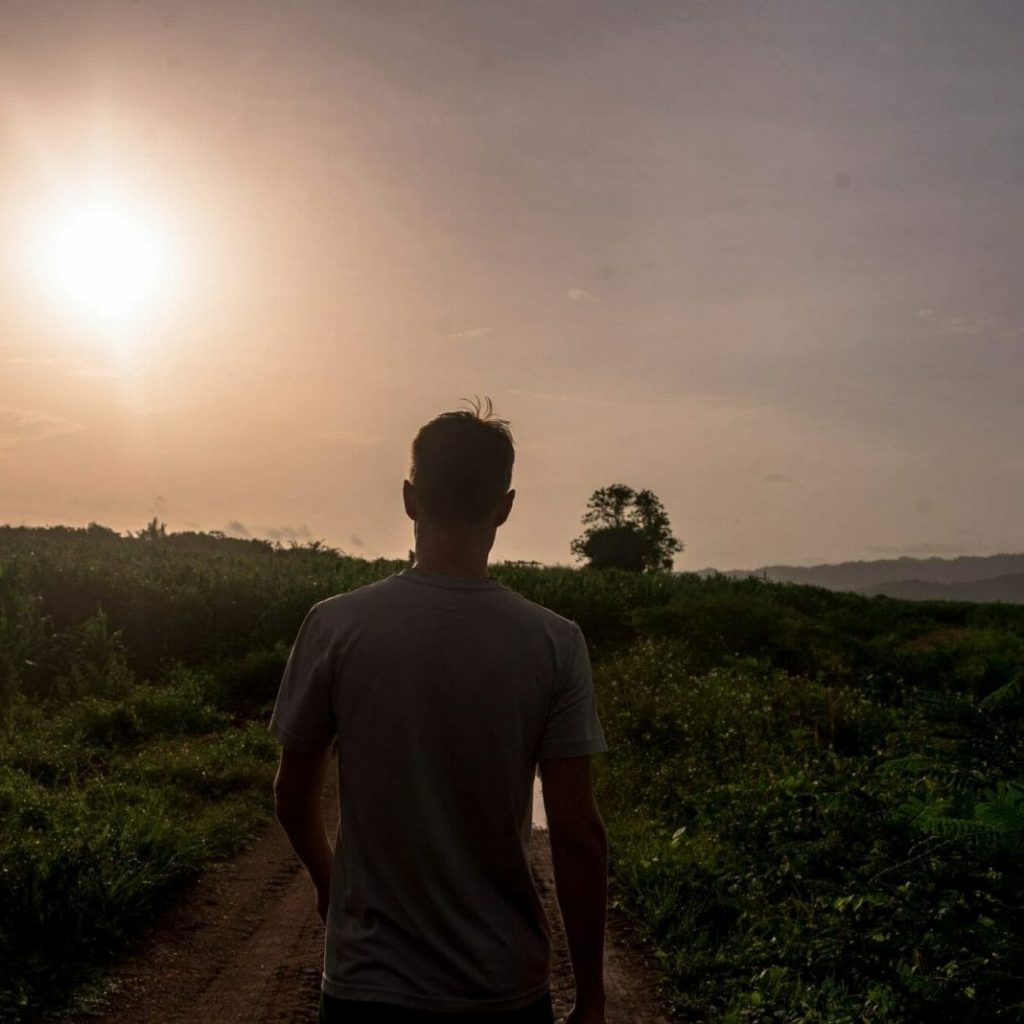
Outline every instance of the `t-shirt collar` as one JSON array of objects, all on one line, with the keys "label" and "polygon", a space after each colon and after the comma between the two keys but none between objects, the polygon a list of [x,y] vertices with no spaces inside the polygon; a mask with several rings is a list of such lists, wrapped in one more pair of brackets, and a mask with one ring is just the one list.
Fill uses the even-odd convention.
[{"label": "t-shirt collar", "polygon": [[482,590],[493,589],[501,586],[500,581],[493,577],[489,576],[483,579],[475,579],[453,576],[442,573],[409,567],[395,575],[399,578],[423,585],[462,590]]}]

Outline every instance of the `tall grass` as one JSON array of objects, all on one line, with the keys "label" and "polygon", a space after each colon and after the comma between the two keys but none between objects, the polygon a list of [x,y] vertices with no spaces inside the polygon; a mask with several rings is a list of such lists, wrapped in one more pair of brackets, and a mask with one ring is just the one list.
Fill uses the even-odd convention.
[{"label": "tall grass", "polygon": [[[680,1019],[698,1021],[1015,1021],[1024,1019],[1022,886],[1024,610],[1020,607],[906,603],[747,580],[497,566],[504,583],[580,623],[592,647],[601,712],[611,747],[597,778],[612,841],[615,892],[655,948]],[[291,549],[200,534],[121,538],[105,529],[0,529],[0,1023],[28,1022],[119,948],[209,859],[230,855],[267,819],[275,751],[264,726],[290,642],[311,603],[390,574],[402,563],[353,559],[316,545]]]}]

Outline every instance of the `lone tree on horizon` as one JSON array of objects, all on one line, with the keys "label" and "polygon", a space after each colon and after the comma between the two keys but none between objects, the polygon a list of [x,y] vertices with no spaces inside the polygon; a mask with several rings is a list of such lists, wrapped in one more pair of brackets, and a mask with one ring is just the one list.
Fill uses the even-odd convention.
[{"label": "lone tree on horizon", "polygon": [[673,555],[682,551],[684,546],[672,533],[667,513],[659,498],[650,490],[635,491],[630,487],[618,483],[594,490],[581,521],[586,528],[582,534],[570,543],[574,555],[587,561],[587,568],[615,568],[637,572],[671,571],[673,564]]}]

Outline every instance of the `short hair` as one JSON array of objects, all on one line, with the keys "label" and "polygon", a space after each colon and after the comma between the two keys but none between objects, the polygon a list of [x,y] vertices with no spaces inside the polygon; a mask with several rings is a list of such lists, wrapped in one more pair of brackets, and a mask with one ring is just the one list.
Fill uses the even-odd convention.
[{"label": "short hair", "polygon": [[426,518],[443,521],[480,522],[510,489],[514,457],[514,446],[508,422],[494,417],[491,399],[468,401],[470,409],[443,413],[423,426],[412,441],[410,481],[415,488],[419,510]]}]

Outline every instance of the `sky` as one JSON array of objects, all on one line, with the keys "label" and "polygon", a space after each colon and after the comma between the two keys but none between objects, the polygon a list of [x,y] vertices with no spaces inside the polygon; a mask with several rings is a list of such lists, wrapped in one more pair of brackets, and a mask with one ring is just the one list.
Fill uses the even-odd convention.
[{"label": "sky", "polygon": [[[0,522],[140,528],[156,515],[170,527],[299,541],[319,539],[357,555],[403,557],[413,542],[400,497],[411,438],[422,423],[473,395],[489,395],[517,438],[516,506],[493,557],[567,564],[589,494],[612,482],[655,491],[685,547],[677,569],[734,568],[913,555],[985,554],[1024,550],[1024,12],[1019,2],[793,0],[388,0],[172,2],[5,0],[0,36]],[[99,218],[129,240],[110,258],[104,237],[74,232]]]}]

